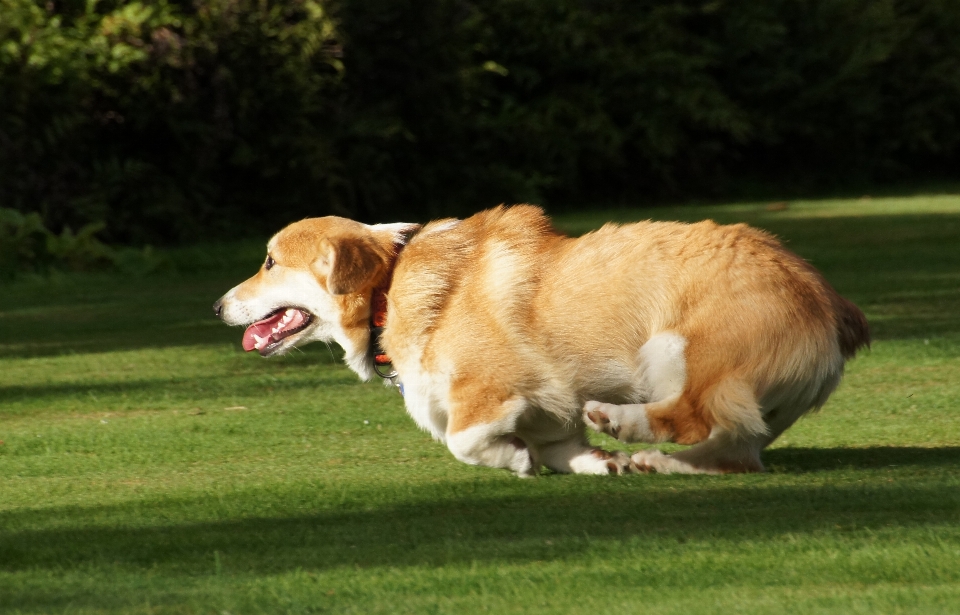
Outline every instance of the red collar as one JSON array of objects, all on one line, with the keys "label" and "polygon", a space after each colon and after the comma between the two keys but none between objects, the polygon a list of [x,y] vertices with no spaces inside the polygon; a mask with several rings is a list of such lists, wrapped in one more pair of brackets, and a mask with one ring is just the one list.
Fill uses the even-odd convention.
[{"label": "red collar", "polygon": [[397,376],[396,370],[392,369],[387,373],[382,372],[380,368],[392,364],[391,360],[383,350],[379,340],[386,324],[387,310],[387,294],[391,286],[394,269],[398,258],[407,243],[395,242],[394,247],[394,254],[382,282],[373,289],[371,301],[370,333],[369,348],[368,352],[372,359],[374,370],[380,377],[395,380]]}]

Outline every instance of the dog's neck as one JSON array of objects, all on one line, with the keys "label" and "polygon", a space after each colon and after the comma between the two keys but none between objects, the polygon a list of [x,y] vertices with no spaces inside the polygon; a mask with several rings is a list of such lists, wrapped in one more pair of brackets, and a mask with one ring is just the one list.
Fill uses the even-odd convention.
[{"label": "dog's neck", "polygon": [[391,364],[391,360],[383,351],[380,345],[380,338],[386,322],[387,312],[387,296],[392,280],[393,270],[397,257],[405,244],[400,244],[395,246],[396,254],[389,266],[383,282],[374,288],[372,292],[371,305],[369,355],[371,355],[375,372],[382,377],[390,378],[393,371],[388,374],[381,372],[380,368]]},{"label": "dog's neck", "polygon": [[393,244],[393,255],[381,282],[372,290],[371,305],[370,330],[368,354],[371,358],[374,371],[379,376],[396,382],[397,372],[392,368],[388,371],[381,371],[381,368],[391,367],[392,362],[388,355],[384,352],[380,344],[380,338],[387,321],[387,296],[392,282],[395,265],[401,253],[418,229],[419,225],[408,234],[402,234]]}]

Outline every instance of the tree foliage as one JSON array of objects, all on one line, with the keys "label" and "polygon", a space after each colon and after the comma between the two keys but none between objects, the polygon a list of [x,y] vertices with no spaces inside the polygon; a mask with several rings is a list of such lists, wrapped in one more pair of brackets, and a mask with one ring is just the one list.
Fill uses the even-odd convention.
[{"label": "tree foliage", "polygon": [[294,217],[335,213],[370,219],[395,219],[457,214],[504,201],[577,202],[727,194],[748,182],[789,183],[815,189],[865,181],[903,181],[953,173],[960,153],[960,5],[951,0],[602,0],[85,0],[0,0],[0,205],[38,213],[51,229],[105,220],[107,240],[159,242],[254,230],[261,234]]}]

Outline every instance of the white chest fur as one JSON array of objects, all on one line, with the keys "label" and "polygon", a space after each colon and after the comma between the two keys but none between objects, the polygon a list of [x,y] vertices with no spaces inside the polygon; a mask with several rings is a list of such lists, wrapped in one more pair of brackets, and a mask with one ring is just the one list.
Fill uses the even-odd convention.
[{"label": "white chest fur", "polygon": [[448,413],[447,395],[448,385],[445,378],[441,378],[421,372],[416,372],[402,377],[404,400],[407,411],[420,428],[430,433],[433,438],[445,443]]}]

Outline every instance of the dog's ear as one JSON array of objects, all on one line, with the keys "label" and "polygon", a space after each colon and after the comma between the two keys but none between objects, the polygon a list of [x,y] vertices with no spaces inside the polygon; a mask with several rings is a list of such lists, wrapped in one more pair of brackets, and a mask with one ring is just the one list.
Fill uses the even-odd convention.
[{"label": "dog's ear", "polygon": [[313,265],[314,271],[327,279],[327,289],[331,294],[340,295],[353,293],[377,282],[381,274],[386,268],[388,257],[383,248],[370,237],[348,235],[344,236],[324,238],[321,242],[318,259]]}]

